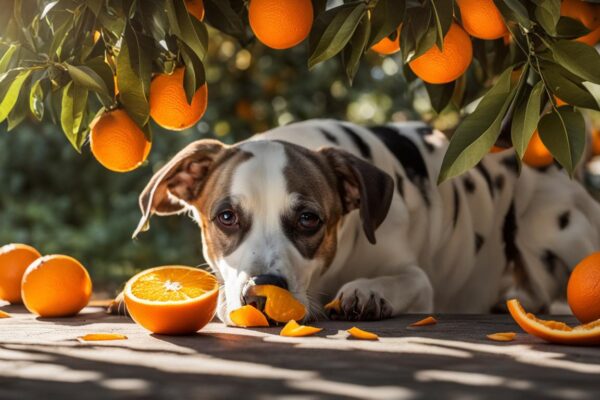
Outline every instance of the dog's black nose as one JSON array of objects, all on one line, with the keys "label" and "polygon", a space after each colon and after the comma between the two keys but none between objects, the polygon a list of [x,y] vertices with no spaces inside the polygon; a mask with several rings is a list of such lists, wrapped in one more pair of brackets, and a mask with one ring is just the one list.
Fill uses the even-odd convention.
[{"label": "dog's black nose", "polygon": [[287,290],[288,286],[287,281],[282,277],[278,275],[268,274],[263,274],[252,277],[245,285],[242,292],[243,303],[247,305],[252,305],[260,310],[264,309],[265,298],[263,297],[254,295],[252,287],[259,285],[273,285]]}]

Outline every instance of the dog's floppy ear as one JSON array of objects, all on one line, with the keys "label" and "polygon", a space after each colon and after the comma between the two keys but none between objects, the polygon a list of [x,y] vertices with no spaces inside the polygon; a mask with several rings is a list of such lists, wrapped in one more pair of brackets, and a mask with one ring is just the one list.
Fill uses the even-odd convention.
[{"label": "dog's floppy ear", "polygon": [[394,181],[388,174],[371,164],[345,151],[334,148],[324,148],[319,150],[327,159],[338,178],[338,187],[345,213],[358,208],[364,231],[368,239],[372,244],[376,244],[375,231],[387,216],[392,201],[394,186]]},{"label": "dog's floppy ear", "polygon": [[215,161],[227,146],[216,140],[205,139],[191,143],[178,153],[153,176],[139,197],[139,204],[142,214],[140,221],[132,236],[134,238],[141,232],[149,229],[149,220],[153,214],[162,215],[176,214],[185,210],[188,204],[199,195],[205,181],[211,171]]}]

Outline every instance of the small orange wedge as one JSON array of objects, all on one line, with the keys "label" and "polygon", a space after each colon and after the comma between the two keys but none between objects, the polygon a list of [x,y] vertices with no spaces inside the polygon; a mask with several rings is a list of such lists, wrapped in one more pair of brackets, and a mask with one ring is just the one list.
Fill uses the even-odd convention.
[{"label": "small orange wedge", "polygon": [[141,272],[129,280],[124,291],[127,309],[134,321],[151,332],[161,334],[190,334],[199,330],[212,320],[216,311],[219,286],[216,278],[211,274],[201,269],[183,266],[164,266],[149,269]]},{"label": "small orange wedge", "polygon": [[83,341],[102,341],[121,340],[125,340],[129,338],[125,335],[112,333],[93,333],[91,334],[87,334],[77,338]]},{"label": "small orange wedge", "polygon": [[517,324],[526,332],[549,342],[562,344],[579,345],[596,345],[600,344],[600,320],[577,326],[573,328],[562,322],[550,320],[543,320],[538,318],[534,315],[526,312],[517,299],[512,299],[507,301],[508,310]]},{"label": "small orange wedge", "polygon": [[1,310],[0,311],[0,318],[10,318],[11,316],[11,315]]},{"label": "small orange wedge", "polygon": [[417,327],[431,325],[437,324],[437,320],[433,317],[432,316],[428,316],[428,317],[413,323],[408,326],[413,327]]},{"label": "small orange wedge", "polygon": [[327,311],[334,312],[338,314],[342,313],[341,312],[341,303],[339,299],[335,299],[324,305],[324,309]]},{"label": "small orange wedge", "polygon": [[281,336],[293,337],[297,337],[310,336],[320,332],[323,328],[319,328],[310,326],[300,325],[294,320],[290,320],[283,328],[280,333]]},{"label": "small orange wedge", "polygon": [[296,299],[294,297],[289,291],[274,285],[258,285],[252,287],[250,290],[252,294],[257,296],[266,297],[266,301],[264,311],[268,317],[277,322],[286,323],[292,320],[302,320],[306,314],[306,310],[303,304]]},{"label": "small orange wedge", "polygon": [[267,319],[263,313],[252,305],[246,305],[231,312],[229,316],[231,320],[236,326],[243,327],[268,327],[269,325]]},{"label": "small orange wedge", "polygon": [[516,333],[512,332],[502,332],[498,333],[494,333],[485,336],[489,339],[495,341],[499,341],[504,342],[513,341],[516,336]]},{"label": "small orange wedge", "polygon": [[377,340],[379,339],[378,335],[375,334],[364,330],[362,330],[356,327],[352,327],[352,328],[347,330],[347,331],[353,338],[363,340]]}]

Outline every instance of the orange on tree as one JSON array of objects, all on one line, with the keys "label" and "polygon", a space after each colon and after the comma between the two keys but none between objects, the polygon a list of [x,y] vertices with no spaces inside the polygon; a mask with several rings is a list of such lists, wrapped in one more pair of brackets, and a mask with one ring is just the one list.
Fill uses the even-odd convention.
[{"label": "orange on tree", "polygon": [[600,252],[596,252],[588,256],[578,263],[572,272],[569,279],[567,287],[567,301],[573,313],[581,323],[588,323],[600,319]]},{"label": "orange on tree", "polygon": [[173,130],[181,130],[186,129],[194,125],[201,119],[207,109],[208,91],[206,83],[197,89],[190,105],[187,100],[184,87],[184,67],[179,67],[174,70],[172,74],[160,74],[153,78],[150,87],[150,115],[157,124],[166,129]]},{"label": "orange on tree", "polygon": [[203,0],[186,0],[185,3],[186,8],[191,15],[192,15],[199,20],[203,20],[205,12],[204,6],[203,4]]},{"label": "orange on tree", "polygon": [[592,154],[596,156],[596,155],[600,155],[600,129],[596,128],[593,128],[591,134],[591,142]]},{"label": "orange on tree", "polygon": [[572,327],[562,322],[550,320],[543,320],[538,318],[534,315],[526,312],[517,299],[512,299],[507,301],[508,309],[512,317],[519,326],[526,332],[549,342],[556,343],[574,345],[595,345],[600,344],[600,321],[596,321],[583,325]]},{"label": "orange on tree", "polygon": [[125,110],[120,109],[104,112],[93,124],[90,139],[90,145],[92,153],[97,160],[105,167],[110,170],[117,172],[126,172],[137,168],[146,160],[151,148],[151,142],[149,142],[143,132],[129,116]]},{"label": "orange on tree", "polygon": [[465,31],[456,23],[452,23],[451,27],[444,38],[442,51],[435,45],[417,58],[409,62],[409,66],[414,73],[425,82],[436,84],[448,83],[460,77],[468,68],[472,60],[472,45],[471,40]]},{"label": "orange on tree", "polygon": [[38,258],[42,255],[34,248],[25,244],[8,244],[0,247],[0,299],[13,304],[17,304],[22,302],[21,293],[21,281],[27,267]]},{"label": "orange on tree", "polygon": [[472,36],[482,39],[488,39],[488,40],[501,38],[507,34],[508,30],[500,12],[492,0],[457,0],[460,11],[463,28]]},{"label": "orange on tree", "polygon": [[530,166],[535,168],[544,167],[549,165],[553,163],[554,159],[552,155],[542,141],[540,136],[537,130],[535,130],[532,136],[524,154],[522,159],[524,163]]},{"label": "orange on tree", "polygon": [[490,153],[496,153],[504,151],[508,149],[508,148],[495,145],[493,145],[490,150]]},{"label": "orange on tree", "polygon": [[600,7],[599,5],[579,0],[562,0],[560,10],[560,15],[580,21],[584,26],[591,30],[591,32],[576,39],[578,41],[593,46],[600,41]]},{"label": "orange on tree", "polygon": [[[400,33],[401,27],[397,27],[399,28],[391,35],[383,38],[372,46],[370,49],[382,55],[388,55],[396,53],[400,50]],[[392,36],[392,38],[389,37]]]},{"label": "orange on tree", "polygon": [[92,291],[92,283],[86,268],[77,260],[67,255],[50,255],[38,258],[25,271],[21,285],[21,292],[24,305],[29,311],[42,317],[63,317],[75,315],[88,304]]},{"label": "orange on tree", "polygon": [[303,304],[296,299],[294,297],[290,292],[285,289],[272,285],[257,285],[250,288],[249,293],[252,295],[266,298],[264,312],[268,317],[277,322],[286,323],[293,319],[297,321],[303,319],[306,313],[306,309]]},{"label": "orange on tree", "polygon": [[229,317],[233,324],[237,326],[244,327],[268,327],[269,325],[268,321],[264,314],[258,309],[251,305],[245,305],[235,310],[231,311]]},{"label": "orange on tree", "polygon": [[211,274],[201,269],[183,266],[164,266],[153,268],[140,272],[127,282],[124,292],[125,302],[128,311],[134,321],[149,331],[159,334],[171,334],[176,335],[193,333],[201,329],[214,317],[217,305],[219,286],[216,278]]},{"label": "orange on tree", "polygon": [[309,34],[313,23],[313,8],[311,0],[250,0],[248,11],[248,16],[251,29],[260,42],[273,49],[285,49],[293,47],[305,40]]}]

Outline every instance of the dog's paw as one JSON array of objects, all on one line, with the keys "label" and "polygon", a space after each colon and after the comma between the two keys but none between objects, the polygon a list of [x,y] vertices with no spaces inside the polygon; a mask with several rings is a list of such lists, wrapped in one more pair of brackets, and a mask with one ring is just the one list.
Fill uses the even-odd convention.
[{"label": "dog's paw", "polygon": [[340,306],[338,310],[332,310],[329,316],[333,319],[341,319],[353,321],[361,321],[378,320],[388,318],[392,316],[392,308],[389,302],[378,293],[367,288],[361,288],[359,284],[358,286],[351,283],[346,285],[341,289],[336,297],[340,302]]},{"label": "dog's paw", "polygon": [[122,291],[111,303],[108,307],[107,309],[107,313],[113,315],[129,316],[126,305],[124,299],[124,295]]}]

